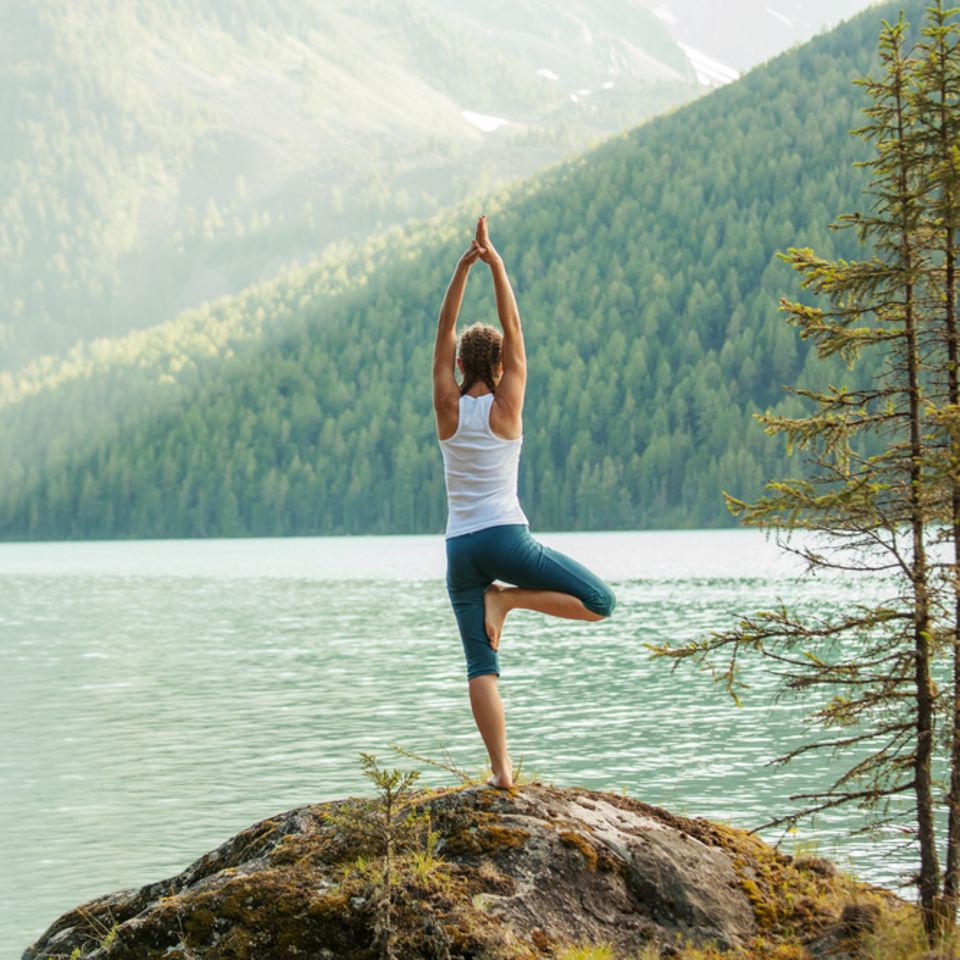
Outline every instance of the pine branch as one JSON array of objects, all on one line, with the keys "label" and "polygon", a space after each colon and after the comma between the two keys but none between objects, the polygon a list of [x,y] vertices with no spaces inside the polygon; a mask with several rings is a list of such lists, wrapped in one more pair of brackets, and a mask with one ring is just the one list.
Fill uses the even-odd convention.
[{"label": "pine branch", "polygon": [[[792,800],[813,798],[821,796],[835,797],[820,804],[806,807],[791,814],[771,820],[749,830],[748,833],[753,834],[765,829],[785,823],[794,823],[827,809],[831,809],[841,804],[869,797],[877,796],[871,791],[851,791],[838,795],[823,793],[795,794],[788,798]],[[892,796],[907,792],[913,787],[912,781],[880,792],[879,796]]]}]

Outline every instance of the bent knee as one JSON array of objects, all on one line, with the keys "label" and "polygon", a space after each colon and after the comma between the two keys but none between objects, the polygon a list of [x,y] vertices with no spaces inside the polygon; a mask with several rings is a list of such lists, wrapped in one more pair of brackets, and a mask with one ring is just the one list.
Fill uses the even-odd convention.
[{"label": "bent knee", "polygon": [[615,595],[609,587],[605,585],[601,588],[596,590],[585,605],[590,610],[603,619],[610,617],[617,605],[617,600]]}]

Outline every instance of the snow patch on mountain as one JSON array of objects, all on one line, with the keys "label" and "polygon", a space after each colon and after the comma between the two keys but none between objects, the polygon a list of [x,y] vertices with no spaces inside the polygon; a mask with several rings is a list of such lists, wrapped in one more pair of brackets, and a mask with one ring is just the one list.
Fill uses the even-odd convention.
[{"label": "snow patch on mountain", "polygon": [[495,116],[476,113],[471,111],[463,110],[462,115],[467,121],[479,129],[483,132],[494,132],[500,127],[509,124],[509,120]]},{"label": "snow patch on mountain", "polygon": [[711,58],[690,46],[678,41],[678,46],[682,49],[694,70],[701,85],[706,86],[721,86],[739,79],[740,74],[737,70]]}]

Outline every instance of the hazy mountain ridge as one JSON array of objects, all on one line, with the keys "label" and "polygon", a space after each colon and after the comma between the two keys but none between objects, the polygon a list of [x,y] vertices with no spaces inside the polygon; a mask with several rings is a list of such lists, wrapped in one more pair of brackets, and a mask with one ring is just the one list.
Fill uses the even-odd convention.
[{"label": "hazy mountain ridge", "polygon": [[682,45],[738,70],[743,71],[791,47],[806,42],[826,27],[831,27],[867,8],[871,0],[725,0],[721,7],[710,0],[648,0],[648,5],[666,26],[672,37]]},{"label": "hazy mountain ridge", "polygon": [[[350,5],[346,1],[266,4],[255,0],[146,3],[116,6],[103,0],[80,0],[68,7],[40,0],[36,4],[8,6],[1,15],[5,59],[0,67],[0,118],[11,133],[0,150],[0,280],[9,304],[0,321],[0,368],[12,369],[36,353],[56,352],[78,339],[150,325],[217,294],[239,290],[337,239],[362,237],[374,229],[437,209],[466,193],[522,175],[699,92],[683,55],[656,18],[642,10],[607,24],[617,5],[552,4],[537,0],[514,12],[509,28],[485,28],[475,12],[428,0]],[[509,120],[493,132],[483,132],[468,116]],[[592,40],[570,43],[584,26]],[[636,56],[610,55],[627,44]]]}]

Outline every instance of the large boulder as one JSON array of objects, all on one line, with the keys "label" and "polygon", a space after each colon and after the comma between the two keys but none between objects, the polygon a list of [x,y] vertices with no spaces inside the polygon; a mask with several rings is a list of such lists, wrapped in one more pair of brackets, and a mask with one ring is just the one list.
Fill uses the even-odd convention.
[{"label": "large boulder", "polygon": [[826,889],[838,881],[829,871],[807,868],[743,832],[700,818],[685,818],[622,795],[531,784],[507,792],[484,786],[417,792],[406,803],[416,820],[397,827],[389,882],[384,876],[384,837],[378,833],[375,802],[338,801],[297,808],[252,825],[168,880],[98,898],[60,917],[23,956],[23,960],[69,957],[76,949],[88,960],[123,957],[154,960],[271,960],[276,958],[469,957],[533,957],[554,955],[569,944],[608,943],[619,954],[646,948],[671,957],[681,942],[725,948],[748,946],[783,929],[806,930],[812,938],[837,918],[820,904],[838,902]]}]

